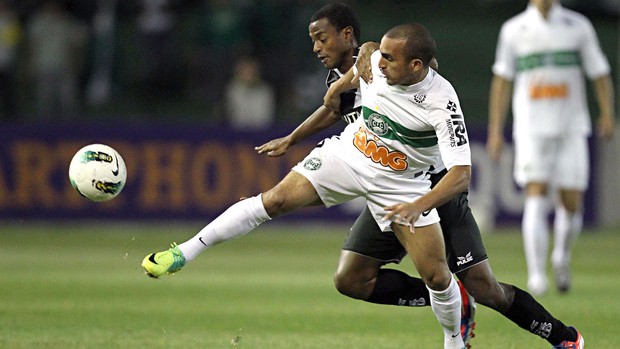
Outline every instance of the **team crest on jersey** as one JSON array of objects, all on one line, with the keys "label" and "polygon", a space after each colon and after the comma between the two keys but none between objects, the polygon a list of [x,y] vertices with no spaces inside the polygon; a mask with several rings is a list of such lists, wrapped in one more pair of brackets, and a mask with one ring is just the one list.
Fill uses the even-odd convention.
[{"label": "team crest on jersey", "polygon": [[426,95],[421,94],[417,94],[413,96],[413,102],[419,104],[423,103],[425,101],[426,97]]},{"label": "team crest on jersey", "polygon": [[376,113],[372,113],[368,118],[368,119],[367,123],[369,128],[376,134],[380,136],[386,135],[387,134],[389,130],[388,125],[382,117],[382,116]]},{"label": "team crest on jersey", "polygon": [[316,157],[312,157],[314,158],[309,158],[309,159],[305,161],[304,165],[303,165],[305,169],[312,171],[318,170],[321,167],[322,163],[321,159]]}]

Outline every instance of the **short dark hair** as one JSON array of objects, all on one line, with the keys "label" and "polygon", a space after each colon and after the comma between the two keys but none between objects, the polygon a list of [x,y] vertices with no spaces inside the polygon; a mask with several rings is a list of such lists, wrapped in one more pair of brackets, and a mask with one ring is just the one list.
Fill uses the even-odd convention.
[{"label": "short dark hair", "polygon": [[385,35],[385,37],[398,40],[405,40],[404,54],[405,58],[410,60],[415,59],[420,59],[427,67],[436,54],[436,44],[430,32],[422,25],[418,23],[409,23],[405,24],[399,25],[389,30]]},{"label": "short dark hair", "polygon": [[355,39],[358,45],[360,42],[361,33],[359,20],[352,8],[342,3],[333,3],[325,6],[320,9],[311,17],[310,22],[315,22],[321,19],[325,18],[339,31],[349,26],[352,27]]}]

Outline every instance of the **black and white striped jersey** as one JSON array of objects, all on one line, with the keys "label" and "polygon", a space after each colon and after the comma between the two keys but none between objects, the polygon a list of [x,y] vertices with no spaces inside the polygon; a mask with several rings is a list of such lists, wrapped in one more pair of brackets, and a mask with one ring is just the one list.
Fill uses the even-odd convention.
[{"label": "black and white striped jersey", "polygon": [[[361,108],[361,96],[360,92],[356,89],[352,89],[341,93],[340,114],[342,118],[345,122],[349,124],[353,122],[360,116]],[[344,75],[337,69],[330,69],[327,76],[326,81],[327,88],[328,87]],[[353,57],[355,62],[357,58],[358,50],[357,49]]]}]

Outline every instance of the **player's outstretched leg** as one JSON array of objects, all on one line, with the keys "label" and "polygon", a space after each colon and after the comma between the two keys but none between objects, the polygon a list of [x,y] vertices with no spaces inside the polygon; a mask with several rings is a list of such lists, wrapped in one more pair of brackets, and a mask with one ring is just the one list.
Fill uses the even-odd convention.
[{"label": "player's outstretched leg", "polygon": [[291,171],[278,185],[266,192],[240,201],[231,206],[206,226],[193,237],[177,246],[173,246],[170,250],[148,255],[144,260],[142,265],[149,276],[158,277],[166,273],[172,273],[179,270],[184,264],[190,262],[206,249],[223,242],[243,236],[253,230],[261,224],[275,216],[281,215],[296,209],[321,202],[318,194],[309,180],[295,171]]},{"label": "player's outstretched leg", "polygon": [[171,249],[164,251],[147,255],[143,261],[142,265],[148,275],[156,278],[166,273],[171,274],[181,269],[186,263],[191,261],[200,253],[206,249],[221,242],[236,238],[246,234],[265,221],[271,219],[266,212],[261,199],[262,195],[258,195],[238,202],[230,207],[192,238],[178,246],[174,243]]},{"label": "player's outstretched leg", "polygon": [[485,260],[466,270],[457,274],[469,293],[475,297],[477,304],[481,304],[497,311],[523,329],[545,340],[552,346],[557,346],[563,343],[578,343],[580,335],[573,327],[566,326],[563,322],[556,318],[541,304],[527,292],[513,285],[498,282],[493,274],[489,261]]}]

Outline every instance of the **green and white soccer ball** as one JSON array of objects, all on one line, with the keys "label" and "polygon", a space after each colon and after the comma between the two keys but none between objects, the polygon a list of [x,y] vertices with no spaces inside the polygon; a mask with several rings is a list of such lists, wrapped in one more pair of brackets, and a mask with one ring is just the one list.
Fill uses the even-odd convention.
[{"label": "green and white soccer ball", "polygon": [[103,144],[90,144],[80,149],[74,156],[69,167],[69,178],[72,186],[79,194],[92,201],[99,202],[111,200],[119,194],[123,188],[126,182],[127,172],[125,162],[117,151],[111,147]]}]

